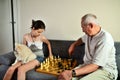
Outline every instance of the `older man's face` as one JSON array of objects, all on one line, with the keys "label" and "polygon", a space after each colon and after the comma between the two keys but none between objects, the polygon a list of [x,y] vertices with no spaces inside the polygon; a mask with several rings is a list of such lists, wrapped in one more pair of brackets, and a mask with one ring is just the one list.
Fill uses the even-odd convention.
[{"label": "older man's face", "polygon": [[84,24],[82,19],[81,23],[81,27],[83,32],[88,35],[91,36],[92,36],[92,28],[90,24]]}]

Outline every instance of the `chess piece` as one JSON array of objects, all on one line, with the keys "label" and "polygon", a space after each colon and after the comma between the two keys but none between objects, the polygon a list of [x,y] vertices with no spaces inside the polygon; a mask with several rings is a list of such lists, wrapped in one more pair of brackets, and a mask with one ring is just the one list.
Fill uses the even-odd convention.
[{"label": "chess piece", "polygon": [[70,80],[78,80],[78,78],[76,77],[72,77],[72,79]]},{"label": "chess piece", "polygon": [[[39,68],[35,71],[41,72],[45,72],[46,73],[58,75],[65,70],[70,70],[74,68],[72,65],[73,65],[74,61],[71,60],[73,59],[63,59],[58,56],[57,57],[55,56],[51,56],[53,57],[49,57],[44,60],[46,61],[44,61],[40,64],[40,68]],[[72,79],[74,80],[74,78]],[[72,62],[73,62],[73,63],[72,64]],[[75,64],[74,63],[74,65],[75,65]]]}]

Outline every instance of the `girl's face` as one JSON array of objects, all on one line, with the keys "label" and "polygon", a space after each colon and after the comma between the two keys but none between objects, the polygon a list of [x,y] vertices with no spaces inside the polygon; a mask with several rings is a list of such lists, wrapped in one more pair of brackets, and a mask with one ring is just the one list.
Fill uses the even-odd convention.
[{"label": "girl's face", "polygon": [[37,37],[40,36],[41,33],[44,32],[44,29],[36,29],[38,30],[32,29],[32,35],[33,37]]}]

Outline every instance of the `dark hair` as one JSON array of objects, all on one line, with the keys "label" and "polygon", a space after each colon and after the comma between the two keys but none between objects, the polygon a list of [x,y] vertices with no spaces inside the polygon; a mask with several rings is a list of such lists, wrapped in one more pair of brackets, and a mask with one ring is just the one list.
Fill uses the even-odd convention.
[{"label": "dark hair", "polygon": [[34,27],[35,30],[40,29],[45,29],[45,25],[43,21],[39,20],[36,21],[32,20],[32,24],[31,28],[33,29]]}]

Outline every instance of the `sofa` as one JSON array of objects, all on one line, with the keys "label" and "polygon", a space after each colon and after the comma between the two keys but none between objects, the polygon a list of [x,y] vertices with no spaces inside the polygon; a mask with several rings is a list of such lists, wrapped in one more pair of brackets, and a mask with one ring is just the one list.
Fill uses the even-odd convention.
[{"label": "sofa", "polygon": [[[73,40],[49,40],[51,43],[52,51],[54,56],[58,56],[58,54],[61,58],[65,58],[69,59],[70,58],[74,60],[77,60],[77,64],[75,65],[81,64],[83,63],[84,49],[85,44],[80,45],[76,47],[74,52],[72,56],[70,57],[68,53],[68,49],[70,45],[75,41]],[[14,57],[13,51],[6,53],[2,55],[0,55],[0,80],[2,80],[4,75],[9,67],[14,61],[15,59],[15,55]],[[43,73],[37,72],[36,73],[35,69],[33,69],[29,71],[26,74],[26,80],[57,80],[57,76]],[[120,42],[115,42],[116,54],[116,60],[119,73],[120,74],[120,46]],[[48,49],[46,44],[44,42],[43,47],[43,51],[46,58],[48,55]],[[17,70],[16,70],[12,78],[12,80],[17,80]],[[120,75],[119,75],[118,74],[118,79],[116,80],[120,80]]]}]

